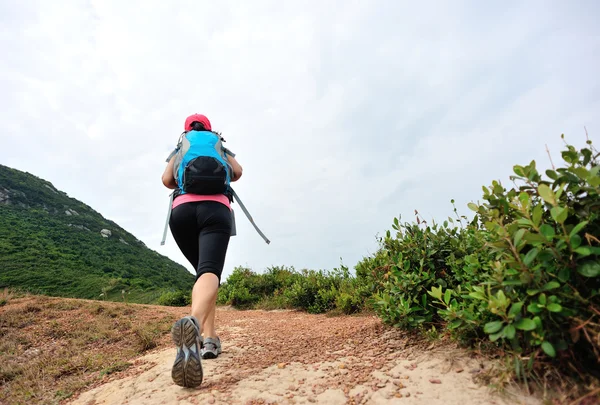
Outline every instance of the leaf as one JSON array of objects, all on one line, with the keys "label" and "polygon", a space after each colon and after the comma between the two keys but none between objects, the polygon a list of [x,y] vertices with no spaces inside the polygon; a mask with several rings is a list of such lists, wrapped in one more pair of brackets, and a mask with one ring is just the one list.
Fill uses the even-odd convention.
[{"label": "leaf", "polygon": [[584,257],[593,254],[600,255],[600,247],[590,246],[581,246],[577,248],[574,251]]},{"label": "leaf", "polygon": [[546,170],[546,172],[545,172],[548,177],[554,180],[556,180],[558,178],[558,174],[555,171],[551,170]]},{"label": "leaf", "polygon": [[567,267],[562,267],[559,271],[557,275],[559,280],[564,283],[565,282],[570,279],[570,269]]},{"label": "leaf", "polygon": [[467,204],[468,208],[475,212],[478,212],[479,207],[475,204],[471,202]]},{"label": "leaf", "polygon": [[524,192],[521,192],[519,195],[519,201],[520,201],[522,206],[524,207],[528,207],[529,205],[530,198],[528,193]]},{"label": "leaf", "polygon": [[532,319],[526,318],[522,318],[514,324],[517,329],[521,330],[530,331],[535,329],[536,327],[535,323]]},{"label": "leaf", "polygon": [[451,297],[451,292],[453,292],[449,289],[447,289],[444,295],[444,302],[447,304],[449,304]]},{"label": "leaf", "polygon": [[526,231],[525,229],[520,229],[515,233],[514,240],[514,245],[517,246],[518,246]]},{"label": "leaf", "polygon": [[560,185],[560,186],[556,192],[555,196],[556,200],[559,200],[566,187],[568,183],[564,183]]},{"label": "leaf", "polygon": [[515,165],[514,167],[513,165],[513,170],[516,175],[523,177],[525,177],[525,175],[523,167],[519,165]]},{"label": "leaf", "polygon": [[[588,181],[591,186],[596,187],[600,186],[600,177],[592,177],[594,178],[590,178]],[[596,166],[599,167],[600,167],[600,166]]]},{"label": "leaf", "polygon": [[547,240],[543,235],[535,233],[529,233],[525,234],[523,238],[528,242],[532,244],[537,243],[543,243],[547,241]]},{"label": "leaf", "polygon": [[562,307],[560,304],[556,303],[551,303],[546,306],[546,308],[551,312],[560,312],[562,311]]},{"label": "leaf", "polygon": [[541,346],[543,350],[547,355],[551,357],[555,357],[556,356],[556,352],[553,346],[550,342],[544,341]]},{"label": "leaf", "polygon": [[524,304],[523,302],[517,302],[512,304],[508,314],[513,317],[519,314],[521,311]]},{"label": "leaf", "polygon": [[501,331],[490,335],[490,339],[493,343],[494,342],[504,335],[504,333],[505,332]]},{"label": "leaf", "polygon": [[515,327],[511,324],[505,326],[503,331],[506,338],[511,340],[515,337],[516,331]]},{"label": "leaf", "polygon": [[455,319],[450,323],[450,327],[451,329],[455,329],[462,325],[463,321],[460,319]]},{"label": "leaf", "polygon": [[519,218],[517,221],[518,224],[524,226],[531,227],[533,224],[534,223],[530,220],[526,218]]},{"label": "leaf", "polygon": [[547,302],[546,295],[543,293],[538,296],[538,302],[543,306],[545,306]]},{"label": "leaf", "polygon": [[565,207],[556,206],[551,209],[551,215],[552,217],[557,223],[562,224],[567,219],[568,213],[568,209]]},{"label": "leaf", "polygon": [[471,297],[480,300],[487,300],[487,298],[480,292],[472,292],[468,294],[470,298]]},{"label": "leaf", "polygon": [[538,192],[543,199],[548,203],[555,205],[554,194],[553,192],[548,185],[544,184],[540,184],[538,187]]},{"label": "leaf", "polygon": [[533,209],[533,214],[532,216],[533,222],[537,228],[538,226],[539,228],[541,220],[543,212],[543,208],[542,205],[538,204]]},{"label": "leaf", "polygon": [[503,290],[499,290],[496,294],[496,297],[501,306],[505,308],[508,306],[510,300],[508,299],[507,298]]},{"label": "leaf", "polygon": [[534,314],[537,314],[541,312],[543,310],[537,304],[533,303],[527,307],[527,309],[528,311]]},{"label": "leaf", "polygon": [[583,221],[575,226],[571,231],[569,235],[569,237],[572,237],[584,228],[588,223],[588,221]]},{"label": "leaf", "polygon": [[559,283],[555,281],[551,281],[547,283],[541,288],[545,291],[547,291],[558,288],[560,287],[560,283]]},{"label": "leaf", "polygon": [[586,261],[578,266],[577,269],[578,273],[585,277],[597,277],[600,273],[600,262],[596,261]]},{"label": "leaf", "polygon": [[435,286],[431,288],[431,291],[428,291],[428,294],[435,298],[439,300],[441,300],[442,294],[442,288],[440,287],[435,287]]},{"label": "leaf", "polygon": [[493,321],[485,324],[484,328],[484,332],[487,334],[493,334],[501,330],[503,326],[503,322],[501,321]]},{"label": "leaf", "polygon": [[582,240],[580,236],[576,234],[576,235],[573,236],[570,241],[571,246],[573,249],[577,249],[581,244]]},{"label": "leaf", "polygon": [[578,158],[578,153],[571,150],[568,151],[562,151],[561,153],[563,160],[564,160],[569,163],[573,163],[577,162]]},{"label": "leaf", "polygon": [[586,168],[582,167],[578,167],[572,170],[580,179],[585,180],[588,178],[590,173]]},{"label": "leaf", "polygon": [[547,224],[543,224],[540,228],[540,233],[549,241],[553,240],[552,239],[555,235],[555,231],[553,227]]},{"label": "leaf", "polygon": [[539,252],[540,251],[536,248],[533,248],[527,253],[523,259],[523,263],[527,266],[529,267]]}]

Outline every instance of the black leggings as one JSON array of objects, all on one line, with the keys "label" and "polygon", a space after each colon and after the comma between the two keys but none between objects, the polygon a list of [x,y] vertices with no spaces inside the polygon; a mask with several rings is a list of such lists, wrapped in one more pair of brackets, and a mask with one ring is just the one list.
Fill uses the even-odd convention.
[{"label": "black leggings", "polygon": [[186,202],[173,209],[169,223],[172,235],[183,254],[196,270],[196,280],[204,273],[214,273],[218,278],[220,284],[226,254],[231,234],[232,220],[230,209],[221,203],[215,201]]}]

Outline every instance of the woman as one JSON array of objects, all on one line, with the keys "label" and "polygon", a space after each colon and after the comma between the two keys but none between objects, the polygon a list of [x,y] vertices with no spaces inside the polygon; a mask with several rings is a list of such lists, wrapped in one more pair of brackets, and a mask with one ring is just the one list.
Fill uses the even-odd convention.
[{"label": "woman", "polygon": [[[210,195],[186,194],[177,196],[173,201],[172,210],[169,225],[173,236],[180,250],[196,270],[196,281],[192,291],[191,314],[175,322],[172,328],[172,337],[177,348],[177,353],[172,370],[173,381],[178,385],[186,387],[196,387],[201,384],[203,376],[201,358],[216,358],[221,351],[220,341],[216,333],[214,324],[216,301],[226,254],[232,230],[232,218],[229,198],[225,194]],[[184,125],[185,131],[211,131],[210,121],[204,115],[194,114],[187,118]],[[162,177],[162,182],[169,189],[178,189],[173,170],[175,156],[170,159]],[[231,167],[231,181],[238,181],[242,175],[242,168],[232,154],[226,154],[227,160]]]}]

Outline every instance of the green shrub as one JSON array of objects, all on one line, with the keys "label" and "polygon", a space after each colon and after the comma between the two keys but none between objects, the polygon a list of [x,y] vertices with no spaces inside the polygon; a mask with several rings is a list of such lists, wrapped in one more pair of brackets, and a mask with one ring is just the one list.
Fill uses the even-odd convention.
[{"label": "green shrub", "polygon": [[359,312],[366,308],[365,301],[365,296],[361,294],[361,291],[357,291],[354,295],[353,293],[341,291],[335,299],[335,307],[343,313],[346,314],[351,314]]},{"label": "green shrub", "polygon": [[457,214],[458,225],[450,218],[442,224],[429,225],[418,217],[416,224],[393,222],[394,236],[389,230],[380,243],[380,249],[374,257],[365,259],[357,265],[357,276],[371,283],[374,309],[385,322],[399,327],[428,329],[444,327],[463,342],[474,344],[484,339],[529,361],[527,370],[517,361],[516,372],[530,371],[536,360],[568,361],[573,370],[598,370],[600,361],[600,218],[598,152],[589,144],[580,150],[568,144],[561,154],[565,167],[545,171],[546,179],[538,172],[535,160],[526,166],[514,166],[514,188],[507,190],[497,180],[483,190],[484,204],[467,204],[476,214],[471,221]]},{"label": "green shrub", "polygon": [[537,171],[535,160],[526,166],[515,166],[513,180],[523,184],[507,191],[496,182],[484,190],[484,205],[469,204],[476,213],[479,221],[495,240],[485,247],[496,257],[487,285],[472,289],[469,296],[478,302],[476,309],[494,314],[493,320],[485,324],[484,329],[492,341],[500,341],[519,353],[540,355],[539,350],[552,358],[559,356],[576,359],[594,359],[600,363],[600,321],[600,242],[597,238],[600,233],[600,167],[590,141],[587,147],[577,151],[571,144],[561,154],[566,167],[546,171],[546,179]]},{"label": "green shrub", "polygon": [[238,308],[249,308],[258,303],[266,292],[268,286],[259,275],[246,268],[240,267],[236,267],[224,283],[222,283],[218,293],[217,303],[222,304],[231,305]]},{"label": "green shrub", "polygon": [[[373,294],[383,291],[389,268],[389,260],[388,251],[385,246],[381,246],[383,241],[382,237],[377,239],[381,245],[375,255],[364,258],[356,264],[355,268],[356,274],[356,278],[369,288]],[[389,239],[389,230],[388,232],[388,241]]]},{"label": "green shrub", "polygon": [[191,304],[191,291],[186,291],[179,290],[175,291],[168,291],[159,296],[157,300],[158,305],[169,306],[179,306],[177,307],[187,306]]},{"label": "green shrub", "polygon": [[[404,328],[415,328],[424,324],[441,322],[442,318],[437,312],[437,308],[432,306],[432,300],[428,292],[437,287],[464,290],[473,284],[477,285],[483,278],[486,271],[488,257],[481,250],[486,242],[486,237],[473,223],[463,226],[466,217],[457,217],[457,222],[450,217],[442,225],[435,223],[429,225],[417,216],[417,223],[402,223],[395,218],[392,227],[396,232],[393,236],[389,230],[381,243],[377,270],[379,275],[375,278],[378,285],[375,289],[373,306],[382,319],[387,323]],[[365,267],[371,264],[367,259],[357,266]]]},{"label": "green shrub", "polygon": [[358,312],[362,309],[364,302],[370,295],[369,288],[361,285],[351,276],[347,267],[343,266],[332,271],[314,270],[295,271],[294,268],[272,267],[262,274],[258,274],[246,268],[238,267],[234,271],[221,286],[218,297],[218,304],[231,305],[238,308],[290,309],[292,308],[304,310],[310,313],[324,313],[337,308],[346,313]]}]

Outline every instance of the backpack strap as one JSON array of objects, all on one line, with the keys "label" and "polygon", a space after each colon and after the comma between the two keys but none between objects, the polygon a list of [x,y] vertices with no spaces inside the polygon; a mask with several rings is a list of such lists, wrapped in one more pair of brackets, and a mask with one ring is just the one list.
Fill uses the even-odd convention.
[{"label": "backpack strap", "polygon": [[232,195],[240,206],[246,216],[250,222],[251,222],[255,229],[259,234],[265,241],[268,244],[270,244],[270,241],[257,226],[246,208],[239,198],[239,197],[235,191],[231,188],[230,188]]},{"label": "backpack strap", "polygon": [[[161,245],[165,245],[166,238],[172,210],[172,206],[174,198],[179,195],[180,189],[175,189],[170,195],[169,204],[165,226],[163,233],[163,236],[161,241]],[[178,140],[177,144],[175,148],[169,155],[166,160],[167,163],[178,153],[181,147],[183,138],[187,133],[185,130],[180,136]]]},{"label": "backpack strap", "polygon": [[187,133],[187,131],[184,131],[180,136],[177,143],[175,148],[169,155],[166,160],[167,164],[173,156],[177,154],[177,153],[181,147],[182,142],[183,138]]},{"label": "backpack strap", "polygon": [[165,162],[169,162],[173,156],[175,156],[178,151],[178,148],[175,148],[169,155],[166,159]]},{"label": "backpack strap", "polygon": [[223,150],[226,155],[231,155],[229,156],[235,157],[236,155],[236,154],[232,152],[232,151],[225,147],[223,147]]},{"label": "backpack strap", "polygon": [[165,244],[167,232],[170,220],[172,210],[172,206],[174,197],[174,195],[177,190],[174,190],[170,195],[169,206],[164,230],[163,235],[161,242],[161,246]]}]

